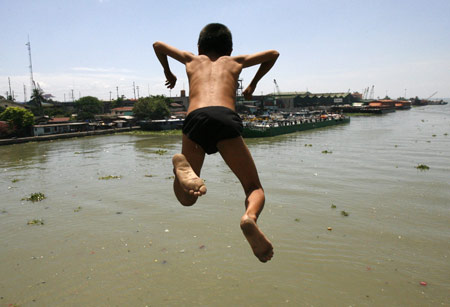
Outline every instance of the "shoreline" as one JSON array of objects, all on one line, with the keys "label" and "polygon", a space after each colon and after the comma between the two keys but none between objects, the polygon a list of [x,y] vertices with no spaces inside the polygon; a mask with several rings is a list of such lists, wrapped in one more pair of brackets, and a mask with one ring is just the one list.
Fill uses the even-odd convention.
[{"label": "shoreline", "polygon": [[134,127],[118,128],[103,130],[98,130],[78,132],[73,132],[57,134],[40,136],[26,137],[20,138],[0,139],[0,145],[8,145],[32,142],[48,141],[53,140],[70,138],[90,136],[100,135],[113,134],[119,132],[125,132],[138,130],[142,128],[138,126],[132,126]]}]

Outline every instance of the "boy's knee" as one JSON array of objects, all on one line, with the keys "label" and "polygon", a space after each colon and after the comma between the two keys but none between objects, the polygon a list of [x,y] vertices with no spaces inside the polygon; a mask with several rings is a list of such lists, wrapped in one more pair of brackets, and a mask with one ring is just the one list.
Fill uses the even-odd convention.
[{"label": "boy's knee", "polygon": [[247,197],[248,196],[254,192],[256,191],[261,194],[262,197],[264,197],[264,191],[261,185],[258,185],[254,184],[256,185],[252,185],[245,187],[244,186],[244,190]]}]

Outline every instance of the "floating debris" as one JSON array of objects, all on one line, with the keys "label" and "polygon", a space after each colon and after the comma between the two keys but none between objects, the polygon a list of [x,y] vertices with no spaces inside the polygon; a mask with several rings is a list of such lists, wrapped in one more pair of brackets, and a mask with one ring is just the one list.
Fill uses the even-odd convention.
[{"label": "floating debris", "polygon": [[332,151],[325,150],[321,152],[324,154],[332,154]]},{"label": "floating debris", "polygon": [[327,230],[330,231],[332,230],[332,227],[327,227]]},{"label": "floating debris", "polygon": [[166,151],[168,150],[164,150],[161,149],[157,150],[155,152],[153,152],[159,155],[163,155],[168,152]]},{"label": "floating debris", "polygon": [[116,212],[117,215],[120,215],[124,212],[117,211],[119,212]]},{"label": "floating debris", "polygon": [[436,134],[433,134],[432,137],[436,137]]},{"label": "floating debris", "polygon": [[337,207],[336,205],[332,204],[331,203],[331,208],[334,209],[338,208]]},{"label": "floating debris", "polygon": [[421,170],[422,171],[429,170],[430,168],[430,167],[424,164],[420,164],[414,168]]},{"label": "floating debris", "polygon": [[427,282],[423,281],[422,282],[421,280],[420,285],[425,286],[427,285]]},{"label": "floating debris", "polygon": [[75,209],[74,208],[74,212],[80,212],[82,209],[82,207],[80,206],[78,207]]},{"label": "floating debris", "polygon": [[121,179],[121,176],[116,176],[110,175],[108,176],[100,177],[97,179],[102,180],[118,179]]},{"label": "floating debris", "polygon": [[34,220],[29,220],[27,223],[27,225],[44,225],[44,223],[43,219],[32,219]]},{"label": "floating debris", "polygon": [[341,215],[344,216],[349,216],[349,213],[343,210],[342,212],[341,210]]},{"label": "floating debris", "polygon": [[13,183],[15,183],[21,180],[19,179],[14,179],[10,181]]},{"label": "floating debris", "polygon": [[143,176],[148,177],[149,177],[149,178],[154,176],[150,174],[147,174]]},{"label": "floating debris", "polygon": [[207,247],[205,245],[201,245],[200,244],[199,249],[204,249]]},{"label": "floating debris", "polygon": [[175,177],[173,174],[172,176],[166,177],[166,179],[175,179]]},{"label": "floating debris", "polygon": [[46,197],[43,193],[39,192],[37,193],[33,193],[29,196],[31,197],[22,198],[22,200],[25,200],[35,202],[41,201],[45,199]]},{"label": "floating debris", "polygon": [[299,218],[295,218],[294,222],[295,221],[296,222],[300,222],[300,219]]},{"label": "floating debris", "polygon": [[308,147],[312,147],[312,144],[306,144],[303,146]]}]

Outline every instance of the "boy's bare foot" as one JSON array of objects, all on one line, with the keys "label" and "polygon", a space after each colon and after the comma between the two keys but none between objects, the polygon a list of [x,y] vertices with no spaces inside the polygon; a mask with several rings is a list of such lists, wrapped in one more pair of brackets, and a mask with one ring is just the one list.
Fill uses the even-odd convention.
[{"label": "boy's bare foot", "polygon": [[273,247],[271,243],[261,231],[258,227],[255,221],[248,216],[244,215],[241,220],[240,226],[255,255],[261,262],[266,262],[270,260],[273,256]]},{"label": "boy's bare foot", "polygon": [[172,160],[174,168],[174,173],[184,191],[194,196],[200,196],[206,194],[207,189],[202,179],[198,177],[187,160],[183,154],[175,154]]}]

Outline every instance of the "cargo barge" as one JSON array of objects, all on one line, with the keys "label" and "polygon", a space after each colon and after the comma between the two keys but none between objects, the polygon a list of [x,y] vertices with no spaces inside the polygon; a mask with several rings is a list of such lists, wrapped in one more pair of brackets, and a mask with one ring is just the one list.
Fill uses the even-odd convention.
[{"label": "cargo barge", "polygon": [[269,137],[301,131],[326,127],[331,126],[350,123],[350,118],[342,115],[338,115],[336,116],[322,116],[318,118],[314,118],[293,120],[278,120],[256,121],[244,121],[244,124],[242,136],[245,138]]}]

